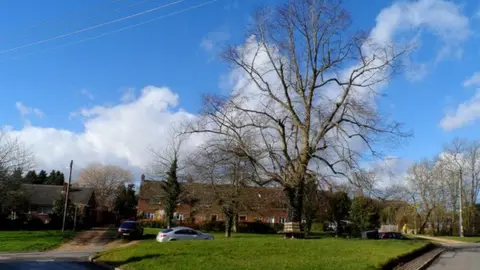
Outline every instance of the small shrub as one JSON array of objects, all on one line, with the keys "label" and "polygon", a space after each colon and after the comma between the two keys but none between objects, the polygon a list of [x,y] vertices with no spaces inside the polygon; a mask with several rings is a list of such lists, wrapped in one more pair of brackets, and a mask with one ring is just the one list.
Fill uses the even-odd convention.
[{"label": "small shrub", "polygon": [[165,221],[157,220],[151,220],[146,219],[142,220],[137,220],[143,227],[148,228],[166,228],[167,226],[166,222]]}]

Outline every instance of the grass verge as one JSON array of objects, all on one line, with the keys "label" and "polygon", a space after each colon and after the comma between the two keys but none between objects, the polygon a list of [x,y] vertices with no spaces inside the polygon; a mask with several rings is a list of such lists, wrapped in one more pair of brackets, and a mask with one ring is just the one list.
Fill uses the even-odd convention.
[{"label": "grass verge", "polygon": [[[225,239],[219,234],[215,234],[216,238],[214,241],[183,241],[167,243],[158,243],[153,239],[144,241],[133,247],[115,249],[101,253],[98,260],[111,265],[125,269],[134,269],[138,270],[151,269],[274,269],[381,269],[383,265],[398,257],[412,252],[427,245],[428,241],[406,240],[373,240],[343,239],[328,237],[317,239],[295,240],[287,240],[278,235],[233,234],[232,239]],[[146,233],[155,233],[150,228]]]},{"label": "grass verge", "polygon": [[54,231],[0,231],[0,252],[17,252],[38,251],[42,251],[46,250],[51,249],[59,245],[68,240],[72,239],[76,232],[66,231],[68,232]]}]

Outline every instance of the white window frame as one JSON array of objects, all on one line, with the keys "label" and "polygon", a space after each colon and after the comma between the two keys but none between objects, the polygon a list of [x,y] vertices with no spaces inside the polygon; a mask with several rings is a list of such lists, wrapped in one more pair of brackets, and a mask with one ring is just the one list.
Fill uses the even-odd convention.
[{"label": "white window frame", "polygon": [[286,223],[287,219],[287,218],[280,217],[279,220],[280,223],[282,224]]},{"label": "white window frame", "polygon": [[275,217],[273,216],[268,218],[268,222],[271,224],[274,224],[275,222]]},{"label": "white window frame", "polygon": [[154,217],[155,213],[151,212],[145,212],[144,215],[145,218],[148,219],[154,219]]},{"label": "white window frame", "polygon": [[176,218],[177,221],[184,221],[184,215],[181,211],[180,213],[177,213],[175,218]]}]

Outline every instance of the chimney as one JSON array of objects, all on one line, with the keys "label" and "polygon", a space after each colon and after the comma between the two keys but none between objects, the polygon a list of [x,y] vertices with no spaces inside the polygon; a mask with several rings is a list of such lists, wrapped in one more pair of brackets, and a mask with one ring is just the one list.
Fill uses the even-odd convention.
[{"label": "chimney", "polygon": [[145,181],[145,176],[143,173],[141,176],[141,180],[142,182]]}]

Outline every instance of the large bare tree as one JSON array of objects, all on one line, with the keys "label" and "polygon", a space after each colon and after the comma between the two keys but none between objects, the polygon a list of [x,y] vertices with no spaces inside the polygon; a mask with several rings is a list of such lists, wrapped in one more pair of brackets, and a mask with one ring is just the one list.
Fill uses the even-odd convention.
[{"label": "large bare tree", "polygon": [[407,136],[396,122],[390,122],[376,110],[375,101],[381,87],[399,68],[398,61],[406,51],[391,44],[376,40],[363,33],[353,31],[348,13],[343,8],[340,1],[292,0],[273,9],[266,9],[259,11],[248,34],[247,44],[240,46],[231,46],[223,56],[232,65],[232,77],[235,81],[235,88],[230,97],[206,96],[204,115],[200,121],[189,125],[187,132],[207,133],[234,141],[240,154],[248,159],[254,166],[258,179],[263,179],[263,183],[272,182],[284,187],[289,203],[289,220],[296,222],[301,221],[305,181],[308,174],[316,175],[318,179],[335,179],[339,177],[355,181],[353,175],[359,170],[361,158],[367,153],[374,156],[380,156],[379,142],[396,142],[398,138]]},{"label": "large bare tree", "polygon": [[120,186],[132,183],[133,181],[133,175],[131,171],[122,167],[114,165],[105,165],[97,163],[92,163],[82,170],[74,183],[76,185],[84,187],[90,187],[94,189],[98,205],[104,207],[111,212],[115,206],[115,200],[118,195],[117,193]]}]

